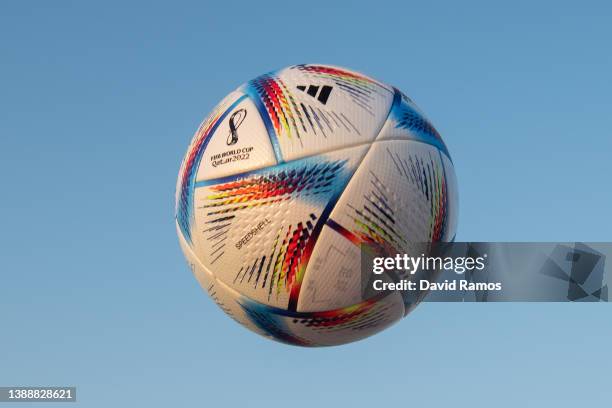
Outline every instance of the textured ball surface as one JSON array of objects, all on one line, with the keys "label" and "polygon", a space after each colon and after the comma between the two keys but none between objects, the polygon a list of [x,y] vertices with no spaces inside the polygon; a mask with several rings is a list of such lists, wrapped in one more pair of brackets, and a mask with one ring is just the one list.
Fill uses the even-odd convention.
[{"label": "textured ball surface", "polygon": [[453,165],[446,147],[437,131],[408,97],[396,89],[354,71],[338,67],[306,64],[293,66],[263,75],[239,87],[219,103],[196,131],[180,169],[176,191],[176,223],[180,244],[194,275],[220,308],[241,324],[262,335],[291,344],[307,346],[335,345],[355,341],[379,332],[401,318],[416,306],[397,292],[368,299],[361,297],[360,245],[407,253],[411,242],[453,241],[457,222],[457,189]]}]

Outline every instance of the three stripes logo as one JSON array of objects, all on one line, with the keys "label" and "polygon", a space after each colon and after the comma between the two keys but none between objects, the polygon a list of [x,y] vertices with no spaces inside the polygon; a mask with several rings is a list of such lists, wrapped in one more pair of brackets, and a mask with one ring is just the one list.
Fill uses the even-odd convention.
[{"label": "three stripes logo", "polygon": [[333,87],[327,85],[321,86],[310,85],[307,87],[303,85],[298,85],[297,89],[303,92],[305,92],[312,97],[316,98],[320,102],[325,105],[332,91]]}]

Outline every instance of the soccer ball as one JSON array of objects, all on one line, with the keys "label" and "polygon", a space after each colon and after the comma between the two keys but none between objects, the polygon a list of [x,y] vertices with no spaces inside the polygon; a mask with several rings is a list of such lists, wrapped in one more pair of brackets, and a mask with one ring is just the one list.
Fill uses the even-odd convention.
[{"label": "soccer ball", "polygon": [[395,291],[365,299],[362,295],[360,255],[362,247],[385,248],[404,253],[412,242],[442,242],[454,240],[457,218],[457,188],[453,165],[446,147],[437,131],[407,95],[392,87],[357,72],[334,66],[303,64],[265,74],[246,83],[223,99],[196,131],[181,166],[176,188],[176,225],[181,247],[197,280],[223,311],[251,330],[278,341],[301,346],[323,346],[349,343],[379,332],[406,315],[418,303]]}]

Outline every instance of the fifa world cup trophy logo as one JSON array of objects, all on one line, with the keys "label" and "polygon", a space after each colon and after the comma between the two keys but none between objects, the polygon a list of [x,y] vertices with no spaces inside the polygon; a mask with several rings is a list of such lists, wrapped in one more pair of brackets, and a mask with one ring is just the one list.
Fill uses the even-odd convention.
[{"label": "fifa world cup trophy logo", "polygon": [[227,144],[228,146],[236,144],[238,141],[238,135],[237,130],[246,117],[247,113],[246,109],[239,109],[232,114],[229,119],[229,128],[230,128],[227,140]]}]

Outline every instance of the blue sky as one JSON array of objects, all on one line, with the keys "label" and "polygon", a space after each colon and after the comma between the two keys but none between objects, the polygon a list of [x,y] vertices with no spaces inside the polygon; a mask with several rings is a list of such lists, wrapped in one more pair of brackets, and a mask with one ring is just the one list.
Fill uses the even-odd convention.
[{"label": "blue sky", "polygon": [[414,404],[432,406],[563,407],[610,402],[609,376],[612,363],[610,308],[601,304],[424,304],[396,326],[366,341],[330,349],[298,349],[270,342],[243,329],[217,309],[189,273],[179,249],[173,224],[173,196],[178,166],[193,132],[206,113],[228,92],[257,74],[296,63],[317,62],[354,68],[404,90],[427,113],[445,139],[456,166],[460,192],[459,241],[610,241],[612,152],[612,54],[610,48],[612,7],[606,2],[361,2],[320,1],[300,2],[5,2],[0,7],[0,181],[3,190],[0,215],[0,322],[0,385],[77,385],[80,406],[278,406]]}]

